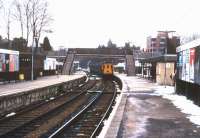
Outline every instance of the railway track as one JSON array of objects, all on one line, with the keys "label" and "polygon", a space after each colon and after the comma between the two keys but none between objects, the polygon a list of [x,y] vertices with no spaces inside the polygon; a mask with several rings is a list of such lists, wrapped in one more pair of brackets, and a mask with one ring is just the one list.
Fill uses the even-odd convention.
[{"label": "railway track", "polygon": [[23,138],[50,137],[86,137],[93,137],[97,135],[101,128],[103,123],[102,123],[104,119],[111,108],[116,94],[116,90],[115,85],[111,80],[107,81],[99,80],[89,80],[87,84],[84,85],[77,89],[59,96],[45,103],[40,104],[27,109],[21,112],[14,116],[0,120],[0,138]]},{"label": "railway track", "polygon": [[[72,92],[67,93],[45,103],[40,104],[23,112],[23,111],[14,116],[0,120],[0,137],[5,138],[20,137],[38,137],[56,125],[56,121],[59,123],[64,120],[60,117],[57,116],[61,115],[60,116],[64,113],[65,113],[65,117],[69,117],[71,113],[75,111],[75,109],[79,108],[82,104],[89,100],[92,96],[87,94],[86,95],[87,90],[93,88],[91,87],[97,88],[93,86],[97,83],[95,80],[91,80],[86,84],[80,87],[82,88],[77,89]],[[64,112],[67,108],[67,114]],[[58,119],[54,119],[56,115]],[[48,126],[45,126],[47,121]],[[38,130],[37,132],[38,128],[40,128],[39,131]],[[43,129],[40,127],[43,126]],[[35,133],[30,133],[33,132]]]},{"label": "railway track", "polygon": [[84,137],[93,137],[97,136],[100,131],[100,130],[103,125],[103,121],[110,111],[116,95],[116,91],[115,84],[111,81],[107,81],[105,82],[104,83],[104,88],[103,92],[99,92],[97,96],[83,109],[79,111],[79,113],[74,116],[74,117],[59,128],[53,133],[50,135],[47,136],[50,138],[65,138]]}]

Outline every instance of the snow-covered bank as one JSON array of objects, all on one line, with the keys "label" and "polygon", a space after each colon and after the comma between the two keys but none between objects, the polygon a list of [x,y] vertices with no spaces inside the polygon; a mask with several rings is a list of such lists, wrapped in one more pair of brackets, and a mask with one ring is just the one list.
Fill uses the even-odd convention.
[{"label": "snow-covered bank", "polygon": [[[194,104],[193,101],[190,100],[185,97],[186,96],[177,95],[174,90],[174,87],[170,86],[166,86],[155,85],[154,90],[155,90],[154,93],[148,93],[151,95],[156,95],[161,96],[166,99],[168,99],[178,108],[184,113],[187,114],[187,118],[193,123],[197,125],[200,125],[200,107]],[[132,81],[130,81],[134,79],[131,77],[123,76],[119,76],[125,81],[123,82],[128,82],[126,87],[129,87],[129,91],[133,91],[131,86],[141,83],[144,83],[144,79],[138,79],[137,82]],[[145,89],[147,88],[142,88]]]},{"label": "snow-covered bank", "polygon": [[[154,109],[155,109],[156,113],[161,113],[168,114],[168,110],[169,110],[173,107],[172,109],[176,111],[173,106],[172,107],[171,105],[169,109],[163,111],[163,110],[160,111],[161,108],[157,108],[153,106],[158,104],[153,104],[154,102],[159,104],[159,102],[166,101],[164,102],[168,103],[168,101],[161,99],[164,98],[170,100],[180,111],[186,114],[188,119],[194,124],[200,126],[200,108],[196,105],[190,100],[188,100],[185,96],[177,95],[174,91],[174,87],[168,86],[161,86],[139,77],[128,77],[125,75],[118,75],[121,79],[123,83],[123,87],[122,94],[116,99],[117,103],[114,108],[109,119],[105,121],[105,125],[103,129],[103,130],[99,136],[100,138],[106,136],[106,133],[112,131],[112,126],[111,124],[112,120],[116,118],[114,114],[120,114],[117,109],[122,102],[124,98],[121,96],[127,96],[128,98],[126,108],[128,104],[129,105],[134,105],[133,107],[129,107],[130,109],[134,111],[130,113],[130,117],[126,124],[132,121],[135,125],[133,128],[133,132],[132,129],[130,133],[134,133],[134,137],[140,136],[140,134],[144,134],[146,130],[145,128],[148,123],[148,119],[149,115],[145,109],[149,110]],[[152,95],[154,99],[156,99],[160,101],[158,102],[155,100],[149,102],[149,106],[144,105],[146,104],[143,100],[144,99],[139,99],[136,97],[143,97],[143,95],[147,97],[153,98],[152,97],[148,95]],[[137,120],[135,120],[131,119],[134,118],[133,113],[136,113],[136,116],[140,116]],[[142,110],[144,113],[140,117],[141,112]],[[116,125],[116,129],[117,131],[118,127],[114,122],[114,125]],[[141,109],[139,110],[137,112],[137,109]],[[144,110],[142,107],[144,106]],[[120,121],[120,119],[117,120]],[[113,132],[115,132],[114,129]],[[159,97],[161,96],[162,98]],[[170,117],[170,112],[169,115]],[[123,114],[122,117],[123,119]]]},{"label": "snow-covered bank", "polygon": [[156,86],[155,89],[155,94],[160,95],[164,98],[168,99],[178,108],[184,113],[187,114],[187,118],[193,123],[197,125],[200,125],[200,107],[194,104],[193,101],[189,100],[184,96],[179,95],[175,94],[174,89],[174,87],[167,86],[166,88],[163,86]]},{"label": "snow-covered bank", "polygon": [[[156,95],[161,96],[166,99],[168,99],[178,108],[184,113],[187,114],[187,118],[193,123],[197,125],[200,125],[200,107],[194,104],[193,101],[190,100],[185,97],[186,96],[177,95],[174,90],[174,87],[170,86],[166,86],[155,85],[154,90],[155,90],[154,93],[149,93],[149,95]],[[120,78],[124,80],[123,82],[125,82],[122,84],[129,88],[129,91],[133,91],[133,90],[131,86],[137,85],[135,84],[145,83],[143,79],[138,78],[137,81],[138,82],[130,81],[133,80],[133,77],[128,77],[124,75],[120,75]],[[147,80],[146,83],[148,82]],[[142,88],[145,89],[147,88]]]}]

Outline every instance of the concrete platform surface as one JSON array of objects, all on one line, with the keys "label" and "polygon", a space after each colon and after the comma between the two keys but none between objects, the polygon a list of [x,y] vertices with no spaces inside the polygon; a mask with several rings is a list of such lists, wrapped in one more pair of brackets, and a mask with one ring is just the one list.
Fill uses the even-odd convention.
[{"label": "concrete platform surface", "polygon": [[56,76],[51,76],[41,77],[36,80],[32,81],[27,81],[15,83],[6,84],[2,85],[0,85],[0,96],[12,95],[13,94],[19,93],[25,91],[31,90],[44,87],[51,85],[59,84],[60,83],[65,82],[76,79],[80,78],[85,75],[55,75]]},{"label": "concrete platform surface", "polygon": [[136,77],[130,77],[120,76],[123,81],[124,86],[122,95],[127,95],[122,97],[121,102],[119,105],[114,118],[113,118],[105,136],[105,138],[115,138],[113,137],[122,138],[200,138],[200,127],[194,124],[188,119],[188,115],[184,113],[179,109],[168,99],[164,99],[161,95],[157,95],[155,92],[156,88],[160,86],[147,80]]}]

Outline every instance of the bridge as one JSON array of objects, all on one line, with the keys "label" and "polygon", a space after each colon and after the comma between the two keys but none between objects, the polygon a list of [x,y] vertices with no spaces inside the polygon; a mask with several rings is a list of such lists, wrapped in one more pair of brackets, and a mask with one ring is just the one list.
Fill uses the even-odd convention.
[{"label": "bridge", "polygon": [[90,62],[88,61],[105,62],[110,62],[114,64],[120,63],[121,62],[125,62],[126,64],[126,71],[129,76],[134,76],[135,74],[135,60],[134,60],[132,52],[123,51],[122,49],[110,49],[112,48],[104,49],[100,49],[100,51],[97,47],[97,49],[93,48],[82,48],[84,49],[78,48],[74,49],[69,49],[66,55],[60,55],[58,54],[54,55],[52,54],[47,57],[49,57],[58,58],[64,61],[63,70],[62,69],[62,74],[67,75],[71,74],[74,71],[72,70],[74,61],[79,61],[79,62],[83,61]]}]

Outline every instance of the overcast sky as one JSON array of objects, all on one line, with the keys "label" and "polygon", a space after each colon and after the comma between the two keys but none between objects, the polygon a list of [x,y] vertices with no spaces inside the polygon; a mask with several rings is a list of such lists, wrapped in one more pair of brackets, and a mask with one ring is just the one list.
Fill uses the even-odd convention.
[{"label": "overcast sky", "polygon": [[110,39],[119,46],[124,45],[125,42],[129,41],[139,46],[146,47],[146,37],[150,35],[154,35],[159,30],[175,30],[180,35],[190,35],[193,33],[200,33],[200,15],[199,0],[49,0],[50,5],[49,10],[54,19],[51,27],[53,30],[53,34],[47,34],[50,40],[50,42],[56,49],[60,46],[65,46],[66,48],[73,47],[96,47],[100,44],[106,44],[109,39]]}]

